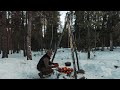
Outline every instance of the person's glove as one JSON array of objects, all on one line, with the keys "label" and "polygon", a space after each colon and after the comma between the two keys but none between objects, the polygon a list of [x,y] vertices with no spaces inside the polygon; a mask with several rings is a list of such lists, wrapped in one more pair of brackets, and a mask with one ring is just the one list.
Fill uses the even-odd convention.
[{"label": "person's glove", "polygon": [[56,68],[56,66],[54,65],[52,65],[52,68]]},{"label": "person's glove", "polygon": [[57,63],[52,64],[56,67],[59,67],[59,64]]}]

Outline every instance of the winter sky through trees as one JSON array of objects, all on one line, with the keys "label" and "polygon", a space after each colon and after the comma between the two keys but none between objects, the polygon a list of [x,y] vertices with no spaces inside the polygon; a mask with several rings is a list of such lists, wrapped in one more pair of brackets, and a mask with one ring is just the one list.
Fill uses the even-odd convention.
[{"label": "winter sky through trees", "polygon": [[63,27],[64,25],[65,16],[68,11],[60,11],[61,16],[60,17],[61,23]]}]

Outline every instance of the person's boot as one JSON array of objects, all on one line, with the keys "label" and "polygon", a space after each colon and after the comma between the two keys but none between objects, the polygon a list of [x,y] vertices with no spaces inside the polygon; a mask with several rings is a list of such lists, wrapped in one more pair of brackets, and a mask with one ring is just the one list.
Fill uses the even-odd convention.
[{"label": "person's boot", "polygon": [[41,72],[37,74],[41,77],[39,78],[44,78],[42,73]]}]

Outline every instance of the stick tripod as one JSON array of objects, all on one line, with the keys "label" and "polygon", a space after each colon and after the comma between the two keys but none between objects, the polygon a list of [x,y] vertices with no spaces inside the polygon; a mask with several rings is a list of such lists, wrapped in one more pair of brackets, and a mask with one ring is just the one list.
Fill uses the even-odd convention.
[{"label": "stick tripod", "polygon": [[[77,73],[76,68],[75,57],[76,54],[77,63],[78,69],[79,71],[79,64],[78,59],[77,50],[75,42],[74,37],[72,30],[72,22],[73,18],[72,20],[73,16],[73,12],[70,12],[66,14],[65,23],[62,34],[61,35],[58,42],[56,47],[55,50],[54,55],[53,53],[52,63],[54,59],[57,51],[57,49],[59,46],[65,31],[67,29],[69,33],[70,43],[71,53],[73,62],[74,74],[75,79],[77,79]],[[75,55],[74,54],[75,52]]]}]

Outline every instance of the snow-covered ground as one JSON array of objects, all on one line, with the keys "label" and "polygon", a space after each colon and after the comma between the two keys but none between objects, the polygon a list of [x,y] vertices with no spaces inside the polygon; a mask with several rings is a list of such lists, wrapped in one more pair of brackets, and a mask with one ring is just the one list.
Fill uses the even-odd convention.
[{"label": "snow-covered ground", "polygon": [[[87,59],[87,53],[83,52],[78,52],[79,64],[80,68],[84,70],[85,72],[85,74],[82,74],[88,79],[120,79],[120,47],[116,47],[118,48],[113,50],[115,51],[110,51],[107,49],[104,50],[106,51],[101,51],[91,52],[91,59]],[[42,57],[41,52],[32,52],[32,56],[33,60],[27,60],[26,57],[23,57],[23,53],[22,51],[19,53],[13,54],[9,54],[9,58],[4,58],[0,58],[0,79],[39,79],[38,72],[36,68],[36,66],[40,58]],[[73,67],[71,55],[71,52],[69,48],[59,48],[57,52],[55,57],[54,62],[59,63],[60,68],[61,67],[65,66],[65,62],[68,61],[72,62],[70,67],[74,68]],[[48,78],[49,79],[55,79],[56,77],[56,75],[55,74]],[[113,67],[115,66],[118,66],[118,68]],[[60,79],[63,79],[61,76]],[[79,79],[79,74],[78,77]],[[1,53],[0,56],[1,57]]]}]

